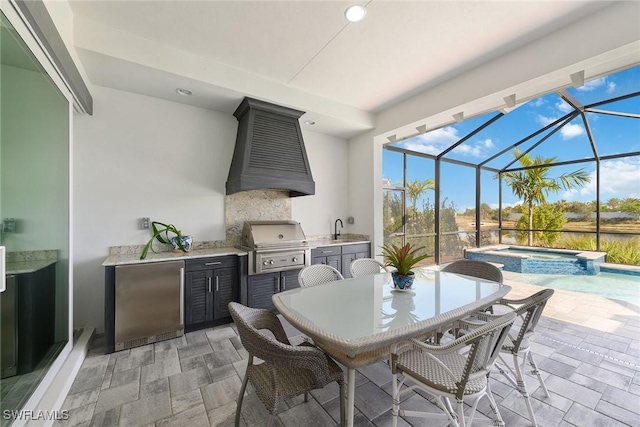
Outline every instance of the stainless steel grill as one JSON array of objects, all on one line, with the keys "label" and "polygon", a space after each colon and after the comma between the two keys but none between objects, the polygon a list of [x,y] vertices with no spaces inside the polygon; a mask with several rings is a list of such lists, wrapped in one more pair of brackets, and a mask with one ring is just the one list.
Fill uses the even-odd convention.
[{"label": "stainless steel grill", "polygon": [[310,249],[304,233],[299,223],[294,221],[245,221],[241,238],[241,249],[248,251],[248,274],[251,275],[297,269],[310,265]]}]

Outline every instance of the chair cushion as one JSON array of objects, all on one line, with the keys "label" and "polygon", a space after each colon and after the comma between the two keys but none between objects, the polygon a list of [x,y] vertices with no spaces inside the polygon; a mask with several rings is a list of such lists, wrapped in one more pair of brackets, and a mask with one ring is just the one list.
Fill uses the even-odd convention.
[{"label": "chair cushion", "polygon": [[[456,394],[458,387],[455,380],[438,364],[430,358],[425,356],[421,351],[411,350],[398,355],[398,360],[396,365],[397,369],[418,380],[433,389],[452,394]],[[441,361],[452,371],[457,378],[462,377],[466,361],[466,357],[454,352],[449,354],[435,356]],[[464,394],[468,395],[480,392],[486,388],[487,382],[486,375],[482,377],[469,381],[465,388]]]}]

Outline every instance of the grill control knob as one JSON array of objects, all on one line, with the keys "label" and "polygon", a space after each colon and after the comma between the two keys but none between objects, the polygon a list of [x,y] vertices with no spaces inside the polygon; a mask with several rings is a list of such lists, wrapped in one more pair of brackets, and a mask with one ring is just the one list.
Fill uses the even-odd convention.
[{"label": "grill control knob", "polygon": [[275,262],[273,259],[269,261],[269,264],[273,265]]},{"label": "grill control knob", "polygon": [[266,261],[263,261],[263,265],[266,265],[264,266],[268,265],[268,261],[264,260]]},{"label": "grill control knob", "polygon": [[292,262],[298,262],[298,258],[297,257],[293,257]]}]

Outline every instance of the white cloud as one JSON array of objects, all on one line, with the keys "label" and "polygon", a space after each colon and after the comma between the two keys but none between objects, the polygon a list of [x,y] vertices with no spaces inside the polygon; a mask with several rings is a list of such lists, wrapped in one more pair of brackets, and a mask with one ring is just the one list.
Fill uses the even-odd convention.
[{"label": "white cloud", "polygon": [[[636,158],[625,158],[623,159],[603,161],[600,166],[601,178],[600,188],[601,194],[601,198],[606,199],[611,197],[626,198],[636,198],[640,197],[640,187],[638,184],[640,181],[640,159]],[[590,175],[591,182],[580,188],[567,191],[560,197],[566,200],[573,200],[580,198],[595,197],[596,183],[595,170]]]},{"label": "white cloud", "polygon": [[485,157],[485,155],[494,145],[491,139],[488,138],[480,141],[468,141],[455,148],[453,151],[461,154],[476,157]]},{"label": "white cloud", "polygon": [[544,126],[548,125],[558,119],[555,117],[547,117],[542,115],[538,115],[536,116],[536,120],[540,125]]},{"label": "white cloud", "polygon": [[615,90],[616,86],[615,82],[609,82],[607,85],[607,91],[606,89],[607,94],[612,94]]},{"label": "white cloud", "polygon": [[581,125],[569,123],[562,127],[560,131],[563,139],[565,140],[569,139],[585,134],[584,128]]},{"label": "white cloud", "polygon": [[556,103],[555,107],[561,112],[565,114],[575,110],[574,109],[574,108],[566,102],[561,99]]},{"label": "white cloud", "polygon": [[458,134],[458,130],[449,126],[444,127],[410,139],[400,144],[403,147],[409,150],[430,154],[437,155],[461,138]]},{"label": "white cloud", "polygon": [[[606,84],[607,82],[606,77],[605,77],[593,80],[586,83],[582,86],[576,89],[579,91],[585,92],[589,92],[593,91]],[[615,83],[614,86],[615,88]]]},{"label": "white cloud", "polygon": [[[409,150],[435,155],[439,154],[461,139],[457,129],[447,126],[410,139],[400,143],[401,146]],[[485,156],[488,150],[494,147],[493,141],[489,138],[478,141],[467,141],[454,149],[455,152],[465,156],[481,157]]]},{"label": "white cloud", "polygon": [[542,97],[529,101],[529,103],[532,107],[536,107],[537,108],[543,106],[546,102],[544,98]]}]

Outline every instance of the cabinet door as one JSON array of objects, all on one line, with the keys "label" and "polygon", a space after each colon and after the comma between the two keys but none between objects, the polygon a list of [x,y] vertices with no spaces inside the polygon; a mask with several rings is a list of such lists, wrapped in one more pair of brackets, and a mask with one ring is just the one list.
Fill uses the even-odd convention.
[{"label": "cabinet door", "polygon": [[223,268],[214,270],[214,305],[213,316],[214,320],[230,317],[230,313],[228,309],[228,303],[232,301],[237,301],[236,292],[238,284],[237,268]]},{"label": "cabinet door", "polygon": [[343,269],[342,273],[345,278],[351,278],[350,268],[351,262],[357,258],[356,254],[351,253],[353,254],[347,254],[342,256],[342,263]]},{"label": "cabinet door", "polygon": [[318,256],[320,257],[313,257],[311,263],[312,265],[321,264],[327,264],[327,257],[323,256]]},{"label": "cabinet door", "polygon": [[280,277],[281,282],[280,291],[284,291],[301,287],[300,286],[298,280],[298,274],[300,270],[291,270],[287,271],[281,272],[281,279]]},{"label": "cabinet door", "polygon": [[212,282],[213,270],[202,270],[204,271],[189,272],[185,274],[186,278],[185,285],[185,324],[190,325],[213,320],[212,311]]},{"label": "cabinet door", "polygon": [[341,261],[341,257],[340,255],[337,255],[333,256],[327,256],[326,259],[326,264],[331,266],[341,272],[342,267],[340,266],[342,265]]},{"label": "cabinet door", "polygon": [[271,310],[276,310],[271,299],[272,295],[278,292],[278,288],[280,279],[280,273],[266,273],[268,274],[263,274],[251,276],[248,279],[248,303],[250,307],[257,308],[265,308]]}]

